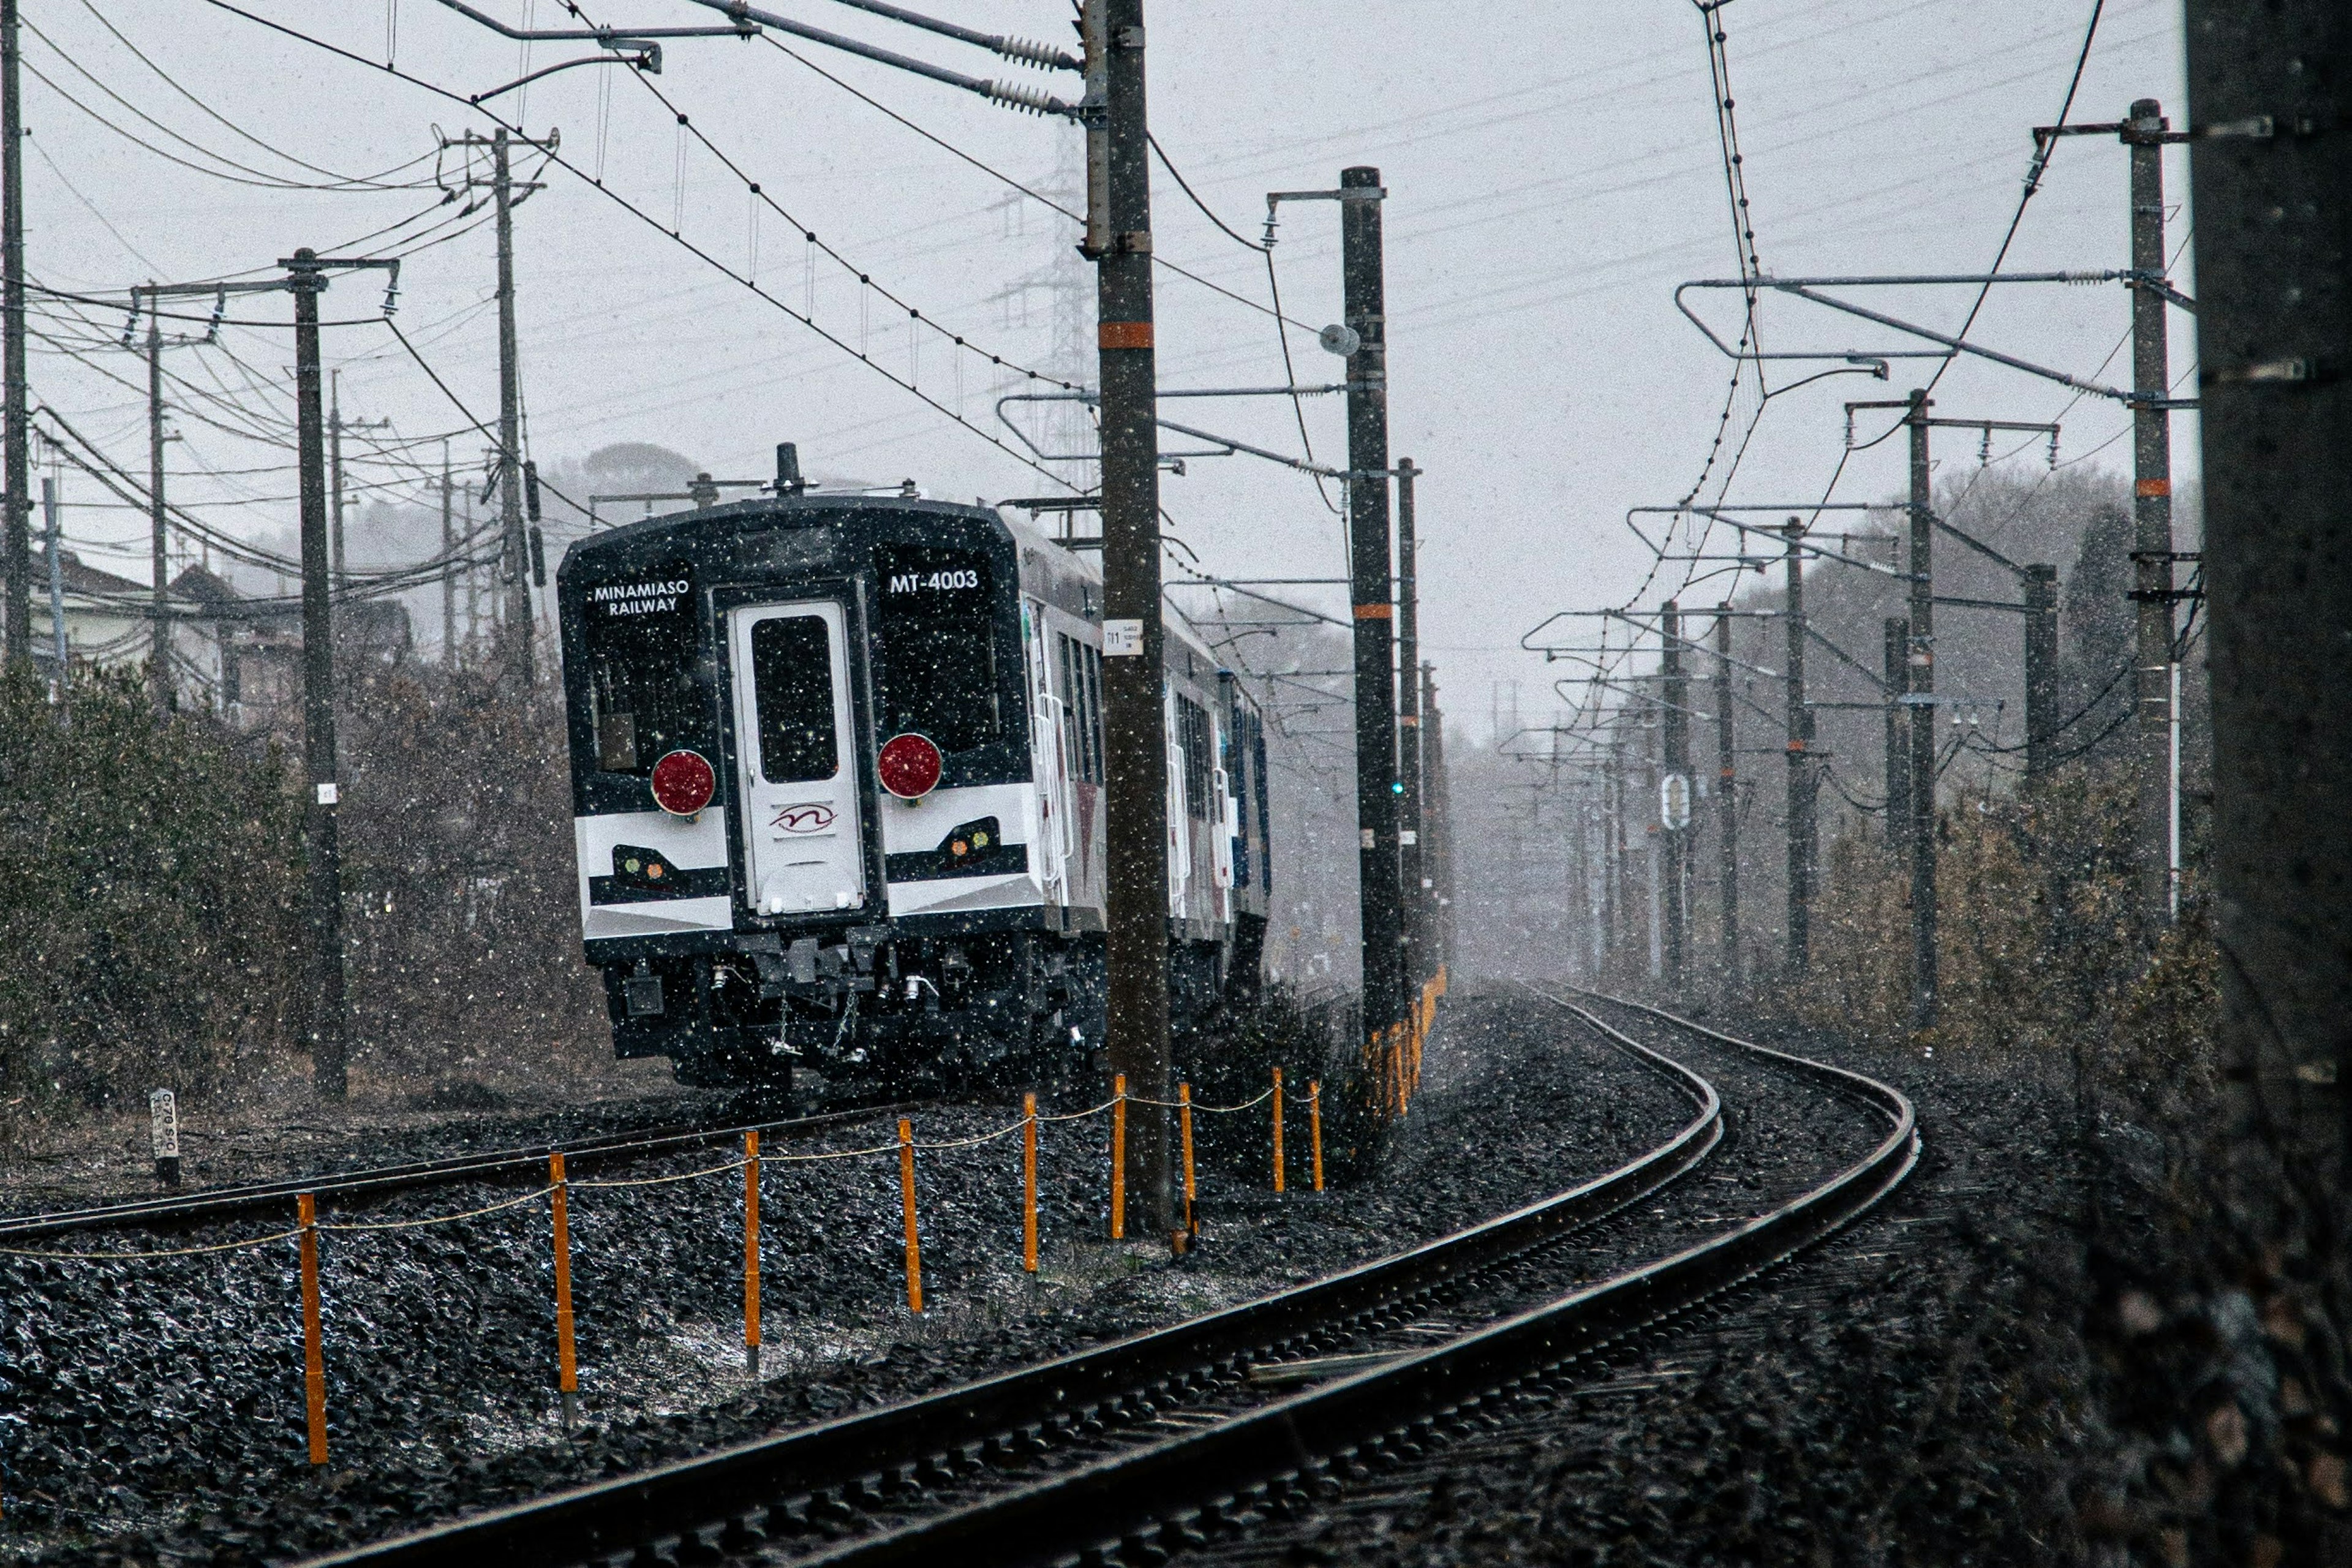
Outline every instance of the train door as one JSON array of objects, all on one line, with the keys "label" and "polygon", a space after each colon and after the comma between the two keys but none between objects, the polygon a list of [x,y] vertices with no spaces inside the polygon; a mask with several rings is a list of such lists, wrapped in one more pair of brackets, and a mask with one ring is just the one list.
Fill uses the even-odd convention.
[{"label": "train door", "polygon": [[1179,718],[1179,698],[1163,679],[1163,725],[1166,752],[1167,796],[1165,809],[1168,830],[1169,874],[1169,905],[1171,915],[1181,918],[1187,911],[1186,899],[1192,873],[1192,844],[1187,804],[1188,793]]},{"label": "train door", "polygon": [[1031,689],[1031,752],[1039,820],[1029,839],[1035,851],[1043,895],[1048,902],[1069,903],[1068,862],[1076,847],[1075,816],[1068,760],[1070,720],[1066,705],[1055,697],[1042,613],[1024,603],[1023,616],[1027,670]]},{"label": "train door", "polygon": [[745,850],[745,895],[755,912],[764,916],[858,909],[866,902],[862,817],[853,739],[843,607],[834,600],[738,606],[729,613],[729,630],[736,724],[740,825]]},{"label": "train door", "polygon": [[1233,891],[1235,868],[1234,836],[1237,826],[1231,777],[1223,761],[1228,753],[1223,722],[1213,714],[1209,721],[1213,730],[1206,751],[1211,763],[1211,804],[1209,834],[1213,847],[1213,880],[1218,892],[1217,919],[1229,924],[1233,918]]}]

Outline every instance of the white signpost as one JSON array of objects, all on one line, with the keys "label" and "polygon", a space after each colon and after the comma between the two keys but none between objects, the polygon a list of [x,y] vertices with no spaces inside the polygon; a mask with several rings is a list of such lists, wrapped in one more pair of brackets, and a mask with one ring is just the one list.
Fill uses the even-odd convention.
[{"label": "white signpost", "polygon": [[1670,832],[1679,832],[1688,828],[1692,815],[1692,785],[1688,775],[1679,773],[1669,773],[1662,776],[1660,783],[1660,819],[1664,827]]}]

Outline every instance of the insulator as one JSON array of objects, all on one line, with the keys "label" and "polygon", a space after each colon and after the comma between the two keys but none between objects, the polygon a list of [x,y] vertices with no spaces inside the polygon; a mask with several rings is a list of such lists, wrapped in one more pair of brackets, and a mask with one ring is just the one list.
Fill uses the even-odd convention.
[{"label": "insulator", "polygon": [[1005,36],[994,39],[992,47],[1003,58],[1045,68],[1082,68],[1081,64],[1058,47],[1043,42]]},{"label": "insulator", "polygon": [[991,100],[1013,108],[1041,115],[1066,114],[1071,111],[1070,107],[1042,89],[1001,82],[992,81],[988,84],[988,95]]}]

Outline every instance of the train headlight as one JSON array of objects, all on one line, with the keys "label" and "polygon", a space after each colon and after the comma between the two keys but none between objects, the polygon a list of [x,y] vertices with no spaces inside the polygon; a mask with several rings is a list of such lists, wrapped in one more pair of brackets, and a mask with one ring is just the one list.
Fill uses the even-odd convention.
[{"label": "train headlight", "polygon": [[938,747],[924,735],[909,731],[896,735],[884,743],[877,755],[877,776],[884,788],[895,796],[910,801],[922,798],[938,785],[943,772],[943,759]]},{"label": "train headlight", "polygon": [[716,778],[712,765],[697,752],[681,749],[669,752],[656,762],[651,773],[650,788],[654,802],[667,814],[690,818],[709,805],[715,793]]}]

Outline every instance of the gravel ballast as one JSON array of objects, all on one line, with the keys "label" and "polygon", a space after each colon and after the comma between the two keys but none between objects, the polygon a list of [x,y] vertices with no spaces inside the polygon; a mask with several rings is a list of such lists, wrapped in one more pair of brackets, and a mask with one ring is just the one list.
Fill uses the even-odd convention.
[{"label": "gravel ballast", "polygon": [[[427,1228],[327,1234],[321,1247],[331,1463],[305,1463],[299,1291],[293,1243],[187,1258],[90,1262],[0,1258],[0,1376],[5,1376],[5,1547],[31,1562],[257,1561],[322,1549],[893,1400],[1221,1307],[1426,1239],[1573,1184],[1655,1145],[1689,1117],[1688,1100],[1580,1028],[1530,1021],[1525,1004],[1457,993],[1429,1050],[1421,1092],[1377,1183],[1347,1192],[1306,1193],[1304,1116],[1293,1099],[1289,1194],[1272,1194],[1265,1170],[1202,1172],[1202,1244],[1178,1261],[1160,1244],[1102,1242],[1108,1163],[1103,1119],[1042,1129],[1040,1194],[1045,1258],[1034,1281],[1020,1270],[1018,1139],[918,1156],[926,1314],[907,1312],[896,1153],[825,1163],[771,1163],[762,1184],[763,1378],[755,1387],[742,1369],[742,1172],[721,1171],[666,1185],[573,1189],[570,1201],[582,1424],[567,1440],[558,1426],[550,1226],[544,1199]],[[513,1190],[471,1185],[406,1194],[328,1220],[383,1224],[498,1204]],[[928,1110],[915,1120],[919,1141],[942,1143],[1005,1128],[1018,1113],[1002,1105]],[[173,1246],[285,1229],[290,1220],[194,1237],[118,1233],[47,1244],[96,1250]],[[724,1152],[702,1151],[598,1177],[640,1179],[725,1164]],[[892,1142],[887,1121],[839,1130],[821,1145],[841,1150]]]}]

